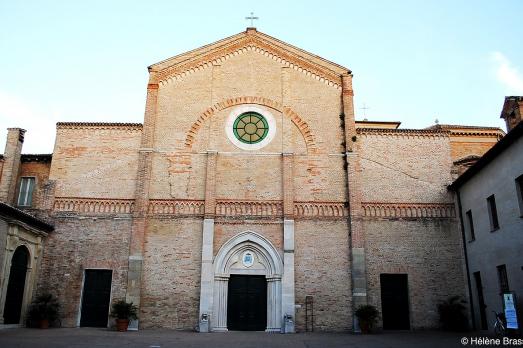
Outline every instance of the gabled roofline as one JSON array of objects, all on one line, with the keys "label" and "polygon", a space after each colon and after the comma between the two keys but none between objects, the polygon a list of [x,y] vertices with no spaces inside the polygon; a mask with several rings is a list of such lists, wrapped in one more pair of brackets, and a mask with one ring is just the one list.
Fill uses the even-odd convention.
[{"label": "gabled roofline", "polygon": [[325,81],[332,85],[341,86],[341,76],[352,74],[349,69],[263,33],[259,32],[254,28],[247,28],[247,30],[232,36],[164,60],[149,66],[150,75],[150,83],[163,83],[186,75],[226,60],[236,55],[253,50],[277,61],[283,65],[291,67],[321,81]]}]

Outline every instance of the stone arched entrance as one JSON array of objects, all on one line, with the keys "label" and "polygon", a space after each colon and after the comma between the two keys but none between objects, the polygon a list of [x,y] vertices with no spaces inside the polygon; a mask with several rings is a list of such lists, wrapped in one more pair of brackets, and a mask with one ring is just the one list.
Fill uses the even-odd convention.
[{"label": "stone arched entrance", "polygon": [[4,311],[4,324],[19,324],[20,322],[26,282],[26,277],[29,264],[30,256],[28,249],[22,245],[17,248],[13,254],[10,267],[9,279],[7,287]]},{"label": "stone arched entrance", "polygon": [[212,313],[215,319],[211,319],[211,329],[216,332],[227,331],[228,286],[231,275],[246,275],[265,276],[267,284],[267,323],[265,331],[270,332],[281,332],[283,319],[282,314],[282,287],[281,282],[283,271],[283,264],[281,256],[270,242],[262,236],[254,232],[246,231],[232,238],[221,247],[214,260],[214,284]]}]

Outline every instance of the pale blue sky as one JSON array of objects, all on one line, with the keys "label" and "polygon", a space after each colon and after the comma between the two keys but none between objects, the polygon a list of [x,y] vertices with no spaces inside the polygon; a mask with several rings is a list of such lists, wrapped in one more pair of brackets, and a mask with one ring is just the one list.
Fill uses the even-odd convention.
[{"label": "pale blue sky", "polygon": [[363,118],[362,103],[367,105],[366,117],[371,120],[399,120],[404,128],[421,128],[431,125],[437,117],[441,123],[495,126],[504,127],[499,117],[504,95],[523,95],[523,1],[283,1],[102,1],[0,0],[0,147],[4,147],[6,127],[22,127],[28,130],[23,153],[51,153],[53,148],[55,123],[59,121],[96,121],[143,122],[148,65],[245,30],[249,23],[243,18],[253,11],[261,19],[254,24],[258,30],[342,65],[353,70],[357,120]]}]

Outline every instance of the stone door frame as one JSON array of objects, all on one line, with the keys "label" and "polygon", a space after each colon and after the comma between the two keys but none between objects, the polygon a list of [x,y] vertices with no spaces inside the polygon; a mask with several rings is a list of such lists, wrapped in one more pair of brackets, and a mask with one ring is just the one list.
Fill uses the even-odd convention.
[{"label": "stone door frame", "polygon": [[[283,262],[280,255],[270,241],[259,234],[251,231],[245,231],[228,240],[219,250],[213,262],[214,270],[213,299],[212,307],[211,328],[213,332],[227,332],[227,307],[228,285],[229,279],[231,274],[259,275],[265,275],[267,282],[267,321],[266,332],[281,332],[283,320],[282,314],[282,288]],[[233,265],[238,263],[239,258],[245,251],[250,251],[255,254],[259,263],[263,265],[263,269],[236,268],[232,269]]]}]

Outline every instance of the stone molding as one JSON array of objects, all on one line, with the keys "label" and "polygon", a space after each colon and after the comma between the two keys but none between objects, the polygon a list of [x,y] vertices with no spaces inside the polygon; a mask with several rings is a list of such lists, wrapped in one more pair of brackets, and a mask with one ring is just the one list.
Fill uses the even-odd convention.
[{"label": "stone molding", "polygon": [[53,206],[53,210],[57,212],[73,212],[91,214],[129,214],[133,212],[134,204],[134,199],[111,199],[89,198],[65,197],[56,197]]},{"label": "stone molding", "polygon": [[202,127],[206,120],[213,116],[217,112],[227,108],[242,104],[255,104],[265,106],[281,112],[286,116],[290,118],[293,124],[297,127],[304,138],[308,151],[312,151],[316,150],[316,143],[315,138],[308,124],[295,112],[289,108],[284,106],[280,103],[267,98],[254,96],[240,96],[242,97],[230,98],[217,103],[205,110],[192,125],[189,131],[186,133],[185,144],[185,149],[191,149],[198,131]]},{"label": "stone molding", "polygon": [[335,88],[340,88],[341,83],[340,78],[340,74],[326,67],[316,64],[294,52],[280,48],[257,36],[248,35],[243,38],[224,45],[207,53],[190,58],[185,61],[159,71],[156,78],[161,86],[183,79],[187,76],[196,72],[212,67],[213,65],[220,64],[235,56],[243,54],[250,51],[258,53],[281,64],[288,67]]},{"label": "stone molding", "polygon": [[391,203],[369,202],[362,202],[362,206],[364,213],[364,217],[371,218],[455,218],[456,216],[454,204],[450,203]]}]

